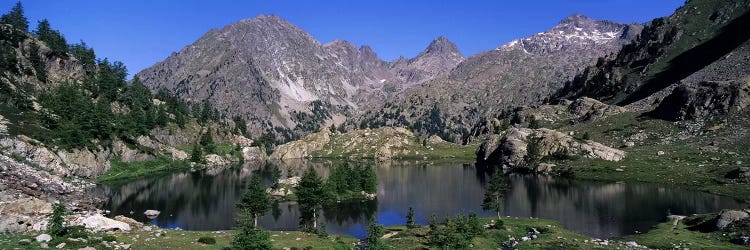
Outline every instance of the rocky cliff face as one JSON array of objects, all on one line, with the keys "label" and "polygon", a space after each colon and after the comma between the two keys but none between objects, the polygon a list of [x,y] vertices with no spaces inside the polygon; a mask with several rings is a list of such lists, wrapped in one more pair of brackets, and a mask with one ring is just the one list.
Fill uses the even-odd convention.
[{"label": "rocky cliff face", "polygon": [[551,29],[526,38],[512,41],[493,50],[475,55],[463,61],[445,77],[440,77],[410,89],[388,100],[385,105],[371,110],[356,121],[355,125],[364,124],[370,126],[406,126],[421,134],[437,134],[452,141],[460,141],[466,138],[469,129],[480,120],[488,116],[496,116],[502,112],[516,107],[542,103],[588,65],[594,65],[598,58],[614,52],[637,36],[641,29],[640,25],[629,25],[610,22],[593,20],[581,15],[574,15],[567,18]]},{"label": "rocky cliff face", "polygon": [[452,67],[463,58],[454,45],[442,37],[433,42],[428,49],[414,59],[389,63],[382,60],[367,45],[357,48],[349,42],[338,40],[322,45],[306,32],[277,16],[261,15],[255,18],[243,20],[218,30],[211,30],[190,46],[136,75],[152,89],[164,89],[192,102],[207,100],[224,113],[241,116],[247,120],[253,134],[281,129],[294,131],[298,134],[312,131],[332,123],[341,123],[345,116],[356,112],[364,105],[379,101],[410,84],[425,81]]}]

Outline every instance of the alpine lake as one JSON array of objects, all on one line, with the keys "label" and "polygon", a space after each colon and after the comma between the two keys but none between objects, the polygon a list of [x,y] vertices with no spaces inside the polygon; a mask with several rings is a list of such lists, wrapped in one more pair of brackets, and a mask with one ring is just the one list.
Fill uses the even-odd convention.
[{"label": "alpine lake", "polygon": [[[543,218],[559,221],[567,229],[599,238],[608,238],[648,231],[653,225],[665,221],[668,213],[684,215],[713,212],[723,209],[747,207],[743,202],[727,197],[662,185],[639,183],[620,183],[588,181],[553,176],[511,174],[507,178],[511,188],[505,195],[502,216]],[[279,168],[282,177],[300,175],[309,167],[315,168],[323,177],[327,176],[331,167],[345,162],[341,160],[299,160],[281,164],[250,164],[218,171],[190,171],[153,176],[124,182],[99,185],[94,192],[109,197],[102,208],[110,211],[109,216],[123,215],[161,227],[203,231],[226,230],[233,228],[238,203],[251,175],[260,174],[265,183],[271,183],[269,168]],[[378,177],[377,196],[376,200],[341,201],[323,207],[320,221],[325,223],[329,233],[342,234],[363,238],[371,216],[376,216],[379,223],[387,226],[405,224],[408,207],[413,207],[418,223],[425,225],[433,212],[439,218],[470,212],[489,217],[495,216],[495,211],[484,211],[481,207],[485,186],[489,180],[491,168],[480,166],[473,163],[414,161],[389,161],[385,162],[372,162]],[[286,231],[298,229],[301,215],[296,202],[278,202],[258,221],[264,229]],[[162,214],[152,220],[142,213],[149,209],[160,210]]]}]

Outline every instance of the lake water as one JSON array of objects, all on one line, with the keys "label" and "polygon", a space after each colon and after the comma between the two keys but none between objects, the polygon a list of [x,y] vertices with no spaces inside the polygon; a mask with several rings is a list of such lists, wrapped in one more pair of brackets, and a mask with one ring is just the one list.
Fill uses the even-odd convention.
[{"label": "lake water", "polygon": [[[543,218],[559,221],[568,229],[595,237],[604,238],[648,231],[651,226],[663,221],[669,210],[674,214],[686,214],[712,212],[727,208],[740,208],[748,205],[731,198],[665,186],[639,183],[609,183],[577,180],[539,175],[512,175],[507,178],[512,187],[506,195],[502,214],[506,216]],[[450,163],[433,164],[413,161],[376,163],[378,178],[377,199],[372,201],[341,202],[325,208],[322,215],[329,233],[342,234],[363,238],[370,217],[374,214],[385,226],[403,224],[409,207],[413,207],[418,221],[424,225],[433,212],[441,218],[462,213],[474,212],[482,216],[494,216],[494,212],[481,210],[485,185],[489,178],[489,169],[472,164]],[[242,168],[229,169],[215,173],[201,172],[186,172],[146,178],[121,184],[102,185],[97,190],[110,198],[103,208],[112,211],[111,216],[123,215],[168,228],[178,227],[187,230],[223,230],[232,229],[237,203],[251,174],[259,174],[269,181],[266,166],[248,165]],[[271,230],[297,230],[300,215],[296,203],[284,202],[277,205],[260,220],[261,227]],[[290,164],[278,165],[284,176],[301,174],[308,167],[313,167],[323,175],[327,175],[329,167],[338,162],[326,161],[301,161]],[[157,219],[149,220],[142,213],[149,208],[163,211]]]}]

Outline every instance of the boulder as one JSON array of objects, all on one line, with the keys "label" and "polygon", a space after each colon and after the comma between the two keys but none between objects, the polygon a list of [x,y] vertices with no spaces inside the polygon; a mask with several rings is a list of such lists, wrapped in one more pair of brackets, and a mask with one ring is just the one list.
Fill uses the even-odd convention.
[{"label": "boulder", "polygon": [[156,210],[146,210],[144,213],[144,215],[150,219],[153,219],[159,216],[160,215],[160,211]]},{"label": "boulder", "polygon": [[266,153],[264,148],[258,147],[243,147],[242,150],[242,155],[245,162],[261,162],[265,161],[268,157]]},{"label": "boulder", "polygon": [[584,97],[576,100],[571,103],[568,108],[568,111],[575,116],[578,117],[579,122],[592,122],[613,115],[625,112],[626,110],[625,108],[614,105],[609,105],[588,97]]},{"label": "boulder", "polygon": [[8,130],[7,128],[7,124],[9,123],[1,114],[0,117],[0,136],[8,135],[7,134]]},{"label": "boulder", "polygon": [[[610,161],[619,161],[625,158],[626,154],[624,151],[612,148],[596,142],[590,141],[580,141],[567,134],[548,129],[511,128],[498,135],[492,135],[484,140],[477,153],[477,161],[485,163],[503,165],[513,168],[526,168],[524,160],[527,153],[528,140],[532,134],[540,139],[540,156],[544,157],[549,155],[558,154],[574,155],[589,158],[595,158]],[[537,171],[540,169],[523,169],[527,171]]]},{"label": "boulder", "polygon": [[279,180],[279,184],[282,185],[286,186],[295,187],[298,185],[301,180],[301,177],[298,176],[294,176],[292,177],[281,179]]},{"label": "boulder", "polygon": [[127,223],[108,218],[98,214],[83,219],[82,223],[86,229],[96,232],[116,231],[117,230],[127,232],[131,230],[131,227]]},{"label": "boulder", "polygon": [[689,120],[705,120],[716,116],[720,116],[728,114],[732,112],[746,108],[750,103],[750,87],[747,81],[735,81],[721,82],[705,81],[693,84],[684,84],[677,87],[662,101],[652,114],[659,118],[672,121]]},{"label": "boulder", "polygon": [[52,204],[46,201],[41,200],[33,197],[27,197],[5,202],[0,202],[0,210],[5,214],[13,214],[36,215],[46,215],[52,213]]},{"label": "boulder", "polygon": [[137,221],[133,219],[122,215],[117,215],[119,216],[114,217],[114,221],[115,220],[126,223],[127,224],[133,228],[138,228],[143,227],[143,223]]},{"label": "boulder", "polygon": [[41,234],[34,238],[38,242],[48,242],[53,238],[48,234]]},{"label": "boulder", "polygon": [[747,211],[739,210],[722,210],[717,216],[715,219],[716,224],[715,225],[716,228],[720,230],[725,228],[727,226],[733,222],[741,220],[750,217],[750,216]]},{"label": "boulder", "polygon": [[231,164],[232,163],[228,160],[218,155],[214,154],[209,154],[204,156],[204,158],[206,169],[211,170],[222,170]]}]

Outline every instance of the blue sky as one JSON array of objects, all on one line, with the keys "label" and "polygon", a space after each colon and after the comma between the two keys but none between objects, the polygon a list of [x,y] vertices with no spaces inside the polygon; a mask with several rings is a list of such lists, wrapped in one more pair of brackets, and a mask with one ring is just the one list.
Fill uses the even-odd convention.
[{"label": "blue sky", "polygon": [[[524,37],[548,29],[565,17],[575,13],[580,13],[595,19],[605,19],[627,23],[644,23],[654,18],[670,15],[684,0],[495,0],[490,1],[466,0],[457,1],[429,0],[422,1],[388,0],[365,1],[357,0],[246,0],[242,1],[214,0],[208,1],[186,0],[134,0],[120,1],[98,0],[22,0],[32,30],[36,27],[36,22],[43,18],[49,19],[53,27],[61,31],[70,43],[82,40],[95,49],[98,57],[106,57],[124,62],[132,74],[152,65],[196,40],[211,28],[220,28],[244,18],[251,18],[260,14],[277,14],[306,31],[323,43],[336,39],[344,39],[359,45],[370,45],[384,60],[392,60],[401,55],[409,57],[415,56],[435,38],[443,34],[454,42],[465,56],[492,49],[515,38]],[[16,1],[1,0],[0,12],[6,13]]]}]

